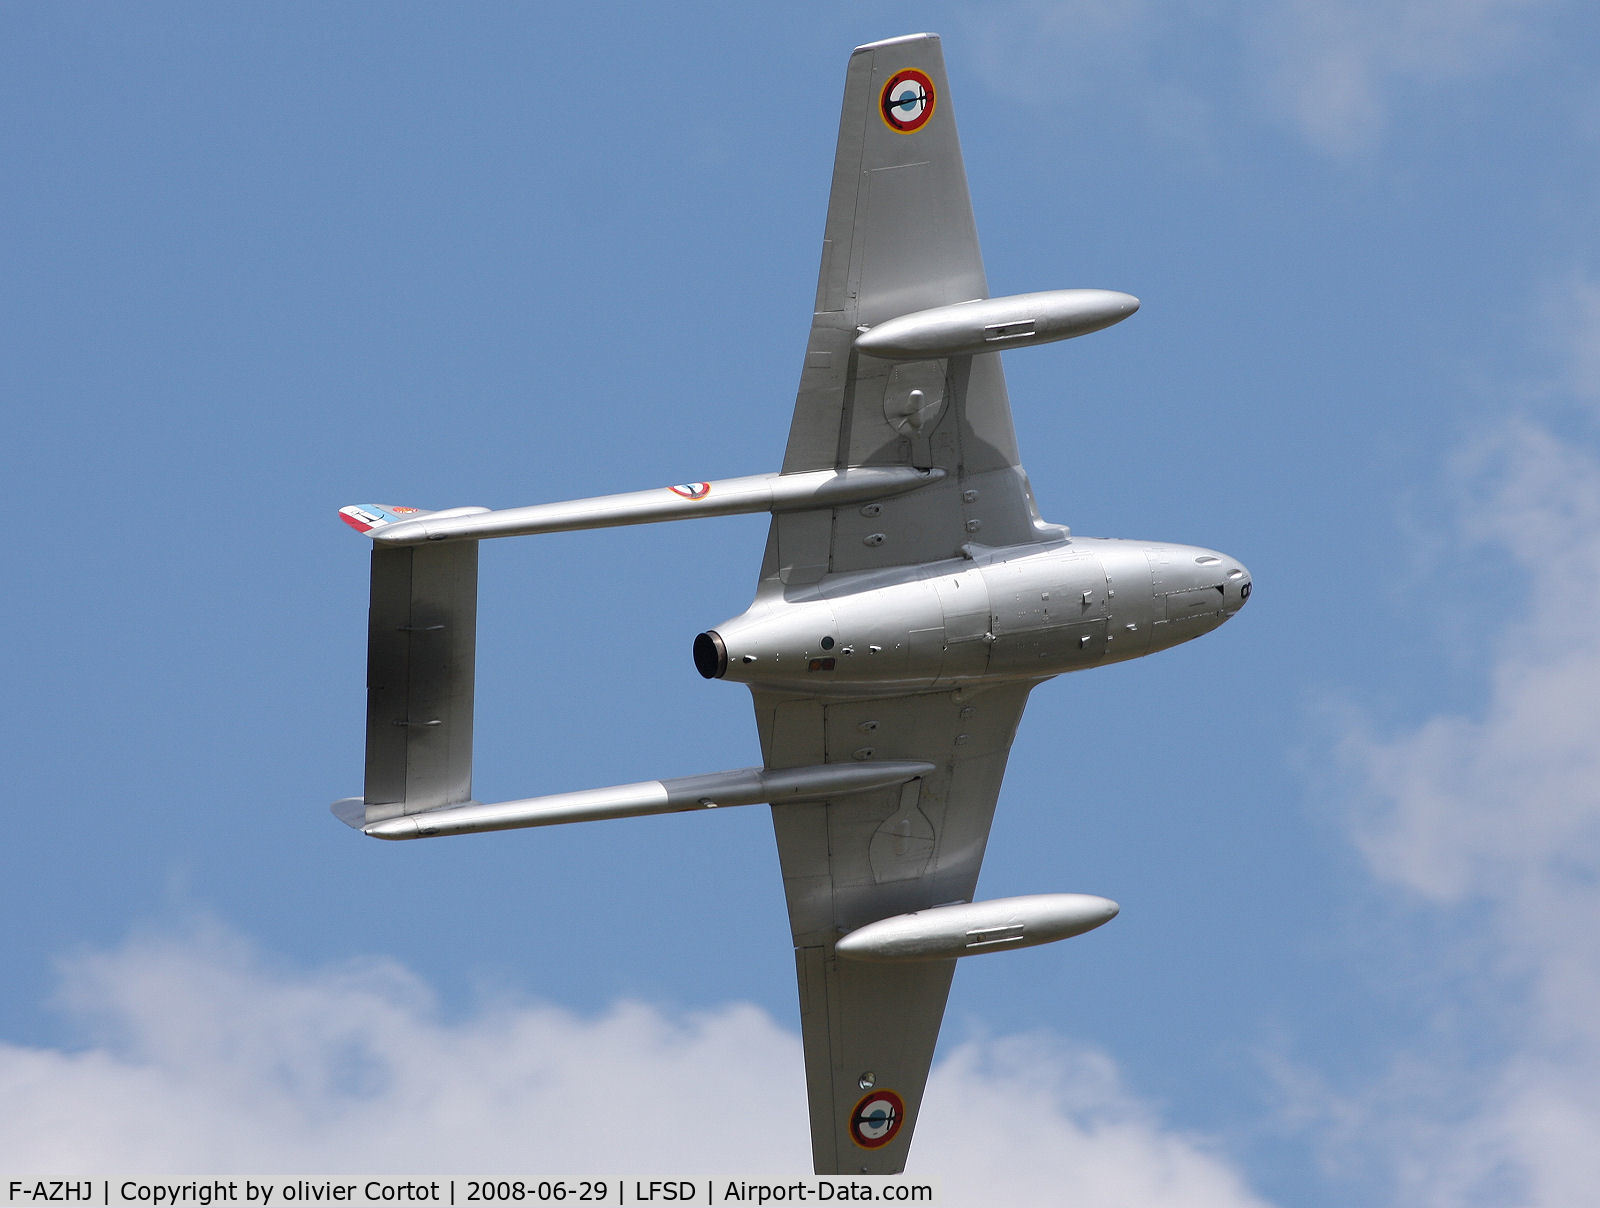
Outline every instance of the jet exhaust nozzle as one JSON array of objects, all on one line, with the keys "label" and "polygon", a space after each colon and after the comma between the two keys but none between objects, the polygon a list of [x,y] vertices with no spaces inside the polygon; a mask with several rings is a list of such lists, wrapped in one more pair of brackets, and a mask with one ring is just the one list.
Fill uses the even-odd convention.
[{"label": "jet exhaust nozzle", "polygon": [[726,646],[720,635],[714,629],[699,634],[693,641],[693,658],[697,671],[706,679],[723,678],[728,668],[728,656]]}]

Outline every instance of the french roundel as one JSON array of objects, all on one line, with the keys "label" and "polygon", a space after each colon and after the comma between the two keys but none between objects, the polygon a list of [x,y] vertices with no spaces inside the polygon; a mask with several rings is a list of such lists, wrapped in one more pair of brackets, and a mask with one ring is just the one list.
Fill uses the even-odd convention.
[{"label": "french roundel", "polygon": [[862,1098],[851,1113],[849,1127],[852,1140],[861,1148],[874,1149],[887,1145],[898,1132],[904,1120],[905,1112],[903,1101],[893,1090],[873,1090]]},{"label": "french roundel", "polygon": [[934,111],[936,100],[934,86],[929,76],[917,69],[903,69],[892,76],[880,93],[880,112],[887,125],[892,129],[902,133],[912,133],[927,123]]}]

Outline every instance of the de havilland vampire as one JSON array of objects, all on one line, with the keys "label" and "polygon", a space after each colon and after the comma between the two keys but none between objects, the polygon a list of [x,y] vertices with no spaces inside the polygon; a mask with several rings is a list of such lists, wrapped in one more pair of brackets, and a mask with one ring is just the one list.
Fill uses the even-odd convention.
[{"label": "de havilland vampire", "polygon": [[[337,816],[372,837],[406,839],[770,802],[795,949],[815,1169],[819,1173],[891,1173],[903,1170],[957,958],[1076,936],[1111,919],[1118,906],[1089,894],[1051,894],[972,900],[1010,745],[1030,691],[1047,678],[1161,651],[1219,627],[1249,599],[1252,578],[1240,561],[1210,549],[1151,541],[1087,539],[1040,518],[1017,451],[999,352],[1095,332],[1135,312],[1136,298],[1103,289],[988,295],[939,39],[919,34],[859,47],[849,61],[812,326],[781,472],[494,512],[477,506],[429,512],[377,504],[342,508],[343,519],[373,539],[364,796],[335,803]],[[702,676],[747,684],[753,696],[764,766],[499,803],[477,803],[471,794],[477,559],[481,539],[751,512],[773,515],[752,607],[693,639],[693,661]]]}]

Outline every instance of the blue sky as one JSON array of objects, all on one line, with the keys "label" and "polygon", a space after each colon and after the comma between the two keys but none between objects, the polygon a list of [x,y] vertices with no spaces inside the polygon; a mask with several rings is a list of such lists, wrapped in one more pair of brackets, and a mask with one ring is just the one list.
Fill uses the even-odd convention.
[{"label": "blue sky", "polygon": [[[1258,590],[1242,617],[1199,643],[1037,690],[1016,743],[980,891],[1105,893],[1124,907],[1114,924],[1071,943],[962,965],[911,1166],[962,1204],[999,1185],[1015,1203],[1260,1204],[1582,1204],[1599,1181],[1600,801],[1596,801],[1600,567],[1600,28],[1583,6],[1526,0],[1264,1],[1211,8],[1105,3],[630,7],[14,4],[0,13],[1,386],[11,575],[2,713],[6,804],[0,1134],[73,1168],[178,1172],[418,1168],[396,1122],[433,1130],[443,1173],[546,1155],[568,1171],[793,1173],[808,1168],[792,966],[769,820],[762,809],[400,845],[360,841],[325,806],[360,789],[367,548],[335,516],[344,502],[509,506],[777,468],[804,346],[846,57],[854,44],[927,28],[942,33],[992,291],[1114,287],[1144,300],[1135,318],[1093,338],[1011,354],[1005,365],[1023,456],[1045,515],[1084,534],[1192,541],[1244,559]],[[482,553],[476,794],[490,800],[758,763],[748,694],[694,674],[690,639],[749,602],[766,522],[749,518],[492,543]],[[603,1138],[584,1122],[628,1105]]]}]

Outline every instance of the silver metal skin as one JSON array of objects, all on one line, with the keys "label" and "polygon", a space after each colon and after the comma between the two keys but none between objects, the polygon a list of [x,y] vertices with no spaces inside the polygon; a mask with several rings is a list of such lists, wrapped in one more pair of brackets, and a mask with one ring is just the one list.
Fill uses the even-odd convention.
[{"label": "silver metal skin", "polygon": [[1024,347],[1070,338],[1099,331],[1135,313],[1140,301],[1131,295],[1115,291],[1081,289],[1049,291],[969,301],[903,315],[865,330],[854,343],[858,351],[878,357],[899,360],[922,360]]},{"label": "silver metal skin", "polygon": [[[780,473],[500,511],[351,505],[341,515],[372,540],[365,792],[332,807],[341,820],[375,838],[408,839],[770,802],[794,950],[815,1170],[820,1174],[895,1173],[905,1166],[957,959],[967,955],[1049,942],[1096,928],[1117,913],[1116,903],[1090,894],[1050,894],[975,901],[977,880],[1012,742],[1030,692],[1047,678],[1155,653],[1211,631],[1238,613],[1251,594],[1251,575],[1238,559],[1195,545],[1079,537],[1041,519],[1016,443],[999,351],[1070,338],[1109,326],[1137,310],[1137,298],[1110,290],[1062,290],[989,297],[939,38],[923,33],[856,48],[848,64],[812,322]],[[750,609],[693,639],[693,661],[701,676],[747,684],[752,694],[763,767],[484,805],[470,796],[478,541],[489,538],[762,511],[773,515]]]},{"label": "silver metal skin", "polygon": [[702,517],[795,510],[844,505],[891,496],[916,489],[943,475],[943,471],[901,467],[869,467],[851,470],[826,470],[794,475],[769,474],[494,511],[481,508],[464,508],[430,513],[373,530],[371,536],[378,545],[402,545],[445,540],[469,540],[583,530]]},{"label": "silver metal skin", "polygon": [[514,829],[784,801],[825,800],[871,790],[902,785],[933,770],[931,764],[909,761],[872,761],[867,763],[773,770],[757,768],[646,782],[490,804],[472,802],[371,822],[351,807],[365,803],[349,798],[342,819],[369,836],[393,840]]},{"label": "silver metal skin", "polygon": [[1120,912],[1118,904],[1100,896],[1080,894],[1045,894],[941,906],[881,920],[851,932],[837,940],[834,951],[839,956],[862,961],[919,961],[960,957],[1033,946],[1079,935],[1107,923]]},{"label": "silver metal skin", "polygon": [[935,564],[885,582],[882,571],[835,576],[783,597],[759,599],[751,610],[708,633],[727,653],[713,676],[761,687],[837,693],[926,690],[1007,679],[1032,680],[1141,656],[1212,631],[1239,610],[1248,594],[1249,575],[1237,561],[1199,547],[1126,541],[1067,538],[1057,544],[972,552],[972,559]]}]

